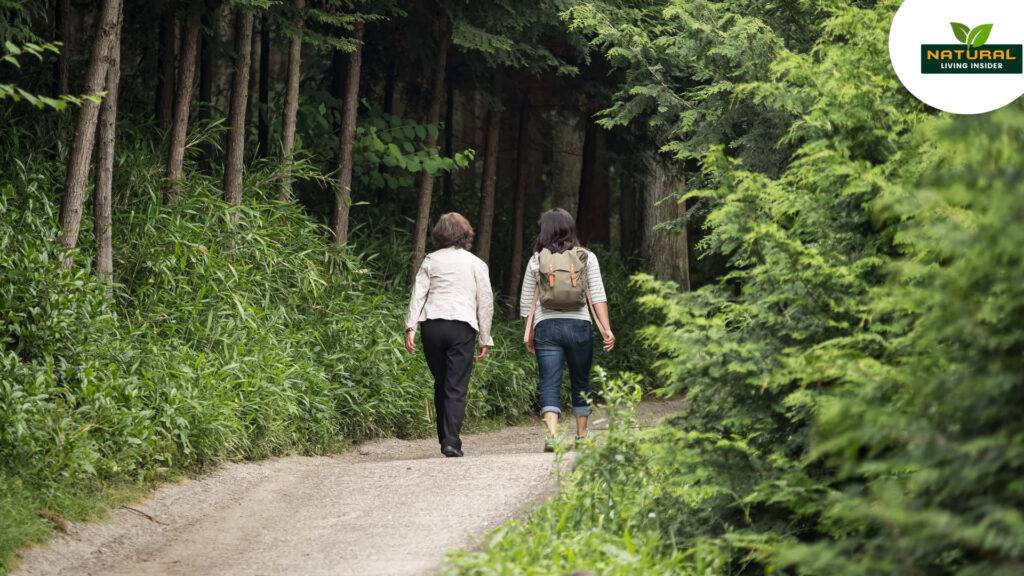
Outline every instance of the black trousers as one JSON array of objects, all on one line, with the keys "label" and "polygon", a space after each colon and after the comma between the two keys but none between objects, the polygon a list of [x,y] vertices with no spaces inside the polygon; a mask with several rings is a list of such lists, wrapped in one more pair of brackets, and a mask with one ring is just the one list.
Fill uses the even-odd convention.
[{"label": "black trousers", "polygon": [[468,386],[474,361],[475,341],[478,333],[467,323],[462,321],[437,319],[424,321],[420,324],[423,349],[430,370],[434,378],[434,399],[438,439],[441,447],[450,446],[461,450],[460,428],[464,419]]}]

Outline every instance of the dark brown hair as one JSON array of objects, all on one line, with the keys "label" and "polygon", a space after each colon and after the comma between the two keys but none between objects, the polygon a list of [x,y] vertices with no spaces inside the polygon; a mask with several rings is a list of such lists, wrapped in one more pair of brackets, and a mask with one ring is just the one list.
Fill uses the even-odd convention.
[{"label": "dark brown hair", "polygon": [[580,245],[576,232],[573,218],[568,212],[560,208],[555,208],[542,214],[539,221],[540,230],[535,242],[534,251],[539,252],[546,248],[553,253],[560,253]]},{"label": "dark brown hair", "polygon": [[457,212],[451,212],[442,215],[438,220],[432,231],[432,238],[437,248],[440,249],[455,246],[469,251],[474,235],[474,231],[468,220]]}]

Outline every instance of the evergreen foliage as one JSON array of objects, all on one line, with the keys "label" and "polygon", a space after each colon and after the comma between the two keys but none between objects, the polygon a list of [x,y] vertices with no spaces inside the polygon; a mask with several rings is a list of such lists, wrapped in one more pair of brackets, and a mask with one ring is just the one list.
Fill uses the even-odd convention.
[{"label": "evergreen foliage", "polygon": [[[794,42],[795,32],[744,2],[673,2],[645,12],[587,4],[566,14],[634,75],[608,113],[610,123],[644,116],[670,125],[676,138],[665,149],[702,160],[701,187],[688,196],[711,205],[703,250],[729,258],[731,272],[718,283],[687,295],[641,274],[644,304],[665,318],[645,333],[662,358],[658,363],[667,394],[686,394],[688,409],[660,428],[638,434],[609,433],[605,446],[582,454],[561,495],[523,522],[496,531],[485,552],[457,556],[450,572],[469,574],[546,573],[590,569],[602,574],[1018,574],[1024,564],[1024,498],[1020,480],[1024,435],[1019,409],[1024,398],[1021,235],[1024,108],[1018,103],[993,114],[955,119],[931,114],[900,87],[888,63],[885,32],[897,2],[860,6],[830,3],[813,30],[819,37],[813,44]],[[711,29],[713,42],[697,53],[722,65],[741,55],[746,45],[765,49],[742,60],[756,65],[735,75],[711,73],[697,89],[677,82],[646,55],[667,47],[690,45]],[[649,24],[643,46],[607,23],[624,12]],[[762,164],[765,128],[779,133],[776,150],[793,151],[779,167]],[[763,123],[736,126],[725,117],[758,108],[765,110]],[[705,27],[688,18],[707,9]],[[685,95],[676,107],[672,93]]]}]

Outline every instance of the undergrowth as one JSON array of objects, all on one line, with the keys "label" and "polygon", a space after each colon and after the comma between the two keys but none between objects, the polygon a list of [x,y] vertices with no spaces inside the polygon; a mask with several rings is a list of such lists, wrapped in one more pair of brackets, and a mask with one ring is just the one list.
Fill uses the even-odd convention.
[{"label": "undergrowth", "polygon": [[[789,120],[779,142],[796,150],[783,165],[759,169],[740,139],[729,148],[712,143],[700,152],[705,187],[689,194],[710,204],[703,250],[729,260],[731,272],[717,283],[686,294],[642,274],[635,279],[645,293],[642,302],[661,317],[643,333],[658,353],[664,393],[686,394],[689,408],[652,431],[609,431],[598,446],[580,453],[559,494],[528,517],[497,529],[480,552],[454,554],[445,570],[449,574],[530,574],[843,575],[1009,576],[1024,573],[1024,329],[1024,173],[1024,108],[1019,101],[990,114],[956,118],[932,113],[901,88],[888,63],[885,31],[899,3],[827,4],[814,31],[821,37],[808,54],[782,49],[778,34],[787,27],[746,2],[680,3],[642,23],[655,37],[642,46],[670,51],[665,61],[687,66],[719,66],[737,55],[735,76],[749,83],[692,92],[686,115],[713,114],[716,94],[725,92],[731,110],[756,105]],[[746,56],[756,34],[773,47],[770,78]],[[701,23],[713,8],[724,31],[678,25],[675,18]],[[682,63],[674,50],[699,40],[713,45]],[[684,124],[677,150],[695,145]],[[619,98],[647,94],[638,88]]]},{"label": "undergrowth", "polygon": [[[201,470],[224,460],[252,459],[285,453],[318,454],[343,450],[354,441],[377,436],[423,437],[432,435],[432,380],[422,355],[404,351],[402,328],[409,288],[388,278],[389,270],[404,269],[407,252],[390,245],[411,243],[402,231],[382,239],[356,237],[347,251],[329,249],[327,230],[299,205],[274,201],[274,166],[254,169],[247,176],[243,206],[231,209],[222,201],[215,177],[187,173],[179,205],[163,207],[154,150],[122,145],[115,184],[114,235],[116,283],[111,294],[92,277],[92,223],[87,216],[71,272],[62,267],[55,220],[63,164],[40,154],[0,175],[0,427],[0,573],[23,544],[45,538],[51,529],[38,512],[74,519],[101,515],[125,485],[142,485]],[[495,316],[494,345],[486,361],[476,365],[470,387],[467,428],[482,428],[533,414],[536,402],[535,364],[521,343],[521,324]],[[388,252],[402,258],[401,264],[380,259]]]}]

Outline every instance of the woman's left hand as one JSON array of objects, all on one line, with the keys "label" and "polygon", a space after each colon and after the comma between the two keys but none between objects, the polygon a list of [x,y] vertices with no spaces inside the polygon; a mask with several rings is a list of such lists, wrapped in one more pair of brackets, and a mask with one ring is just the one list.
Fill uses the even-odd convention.
[{"label": "woman's left hand", "polygon": [[614,348],[615,342],[615,336],[609,329],[606,334],[603,335],[603,349],[606,351],[610,351]]},{"label": "woman's left hand", "polygon": [[405,343],[405,347],[408,352],[413,354],[416,352],[415,335],[415,331],[410,330],[406,332]]},{"label": "woman's left hand", "polygon": [[478,353],[476,357],[476,362],[480,362],[487,356],[488,350],[488,346],[481,346]]}]

